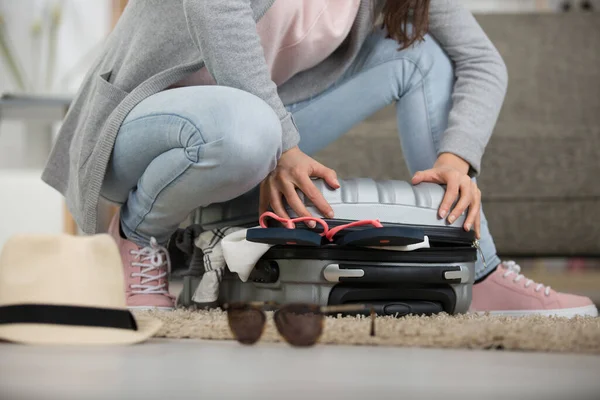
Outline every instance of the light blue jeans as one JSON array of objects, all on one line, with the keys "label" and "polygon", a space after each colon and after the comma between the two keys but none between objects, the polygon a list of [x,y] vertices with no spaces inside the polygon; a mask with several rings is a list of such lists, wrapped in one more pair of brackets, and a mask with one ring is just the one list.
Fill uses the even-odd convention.
[{"label": "light blue jeans", "polygon": [[[278,118],[269,106],[260,99],[246,92],[222,86],[199,86],[167,90],[150,97],[133,109],[122,125],[116,141],[102,191],[103,198],[121,205],[121,224],[126,237],[142,246],[151,236],[164,243],[195,208],[233,199],[255,188],[275,167],[281,152],[281,128]],[[310,99],[289,106],[301,134],[300,148],[310,156],[328,145],[369,116],[395,102],[399,135],[404,155],[411,173],[431,168],[436,160],[439,141],[447,125],[455,76],[451,61],[433,38],[427,36],[425,41],[408,49],[398,51],[398,44],[380,31],[370,35],[352,66],[332,87]],[[480,256],[476,271],[477,279],[500,263],[486,220],[482,213],[480,243],[487,265],[485,269]]]}]

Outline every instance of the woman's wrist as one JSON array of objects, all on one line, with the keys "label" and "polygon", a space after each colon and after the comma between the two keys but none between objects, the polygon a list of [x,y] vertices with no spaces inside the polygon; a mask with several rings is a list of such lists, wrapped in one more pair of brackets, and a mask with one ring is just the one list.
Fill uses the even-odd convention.
[{"label": "woman's wrist", "polygon": [[444,166],[453,168],[465,174],[468,174],[470,170],[470,164],[466,161],[460,157],[450,153],[443,153],[438,156],[434,167]]}]

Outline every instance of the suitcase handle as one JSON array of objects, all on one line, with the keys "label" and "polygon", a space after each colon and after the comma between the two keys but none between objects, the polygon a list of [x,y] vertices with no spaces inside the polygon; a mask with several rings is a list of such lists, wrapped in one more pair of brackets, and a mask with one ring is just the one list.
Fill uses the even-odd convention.
[{"label": "suitcase handle", "polygon": [[323,271],[324,276],[327,281],[344,283],[348,282],[365,283],[380,283],[384,282],[395,283],[416,283],[439,284],[452,284],[465,283],[469,281],[470,275],[468,268],[462,265],[440,266],[413,266],[409,265],[389,266],[362,264],[328,264]]}]

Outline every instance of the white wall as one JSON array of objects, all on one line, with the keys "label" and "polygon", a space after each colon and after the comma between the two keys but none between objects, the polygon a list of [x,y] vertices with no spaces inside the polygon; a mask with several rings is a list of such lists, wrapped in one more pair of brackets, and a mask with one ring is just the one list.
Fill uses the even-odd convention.
[{"label": "white wall", "polygon": [[[48,51],[47,39],[43,39],[40,47],[36,46],[31,34],[32,26],[35,22],[42,19],[50,13],[53,5],[62,3],[62,23],[58,32],[55,73],[55,82],[50,89],[54,92],[67,92],[76,90],[78,83],[92,59],[94,49],[97,49],[110,28],[111,19],[111,0],[0,0],[0,12],[4,17],[6,27],[14,49],[18,54],[22,67],[30,77],[37,76],[44,76],[47,70],[47,61]],[[7,70],[3,62],[0,62],[0,92],[13,91],[17,88],[7,79]],[[32,78],[35,82],[44,83],[45,77],[41,81],[36,78]],[[48,89],[38,87],[39,91]]]},{"label": "white wall", "polygon": [[39,181],[39,171],[33,170],[0,170],[0,248],[9,236],[18,233],[61,233],[63,228],[62,199],[53,189]]},{"label": "white wall", "polygon": [[[47,11],[46,6],[57,1],[31,0],[0,0],[0,12],[3,16],[9,36],[20,60],[20,64],[31,78],[38,69],[40,77],[33,78],[38,84],[36,92],[49,93],[74,93],[96,51],[111,26],[111,0],[63,0],[63,22],[58,32],[54,84],[48,89],[43,86],[47,69],[47,45],[41,45],[41,51],[36,51],[30,33],[31,25]],[[45,135],[39,127],[19,121],[0,120],[0,248],[8,237],[18,232],[35,232],[58,233],[63,231],[63,205],[61,196],[39,179],[45,159],[41,157],[32,158],[30,154],[35,153],[36,142],[26,145],[25,140],[25,131]],[[0,93],[14,93],[17,88],[8,78],[8,70],[0,57]]]}]

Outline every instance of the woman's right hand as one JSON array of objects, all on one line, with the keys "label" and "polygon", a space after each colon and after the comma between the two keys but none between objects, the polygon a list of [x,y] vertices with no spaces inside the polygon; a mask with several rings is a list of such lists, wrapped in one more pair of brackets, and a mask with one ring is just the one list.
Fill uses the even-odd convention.
[{"label": "woman's right hand", "polygon": [[297,146],[283,153],[278,162],[277,166],[260,185],[260,202],[259,211],[261,215],[271,207],[274,213],[283,218],[290,218],[285,209],[283,198],[299,217],[310,217],[311,215],[302,202],[296,191],[298,188],[326,218],[333,218],[333,210],[311,179],[311,177],[322,178],[331,187],[337,190],[340,186],[335,171],[319,163],[301,151]]}]

